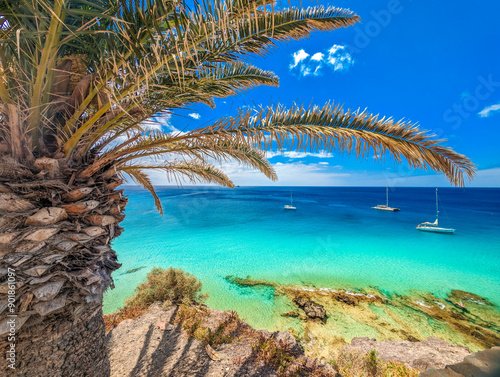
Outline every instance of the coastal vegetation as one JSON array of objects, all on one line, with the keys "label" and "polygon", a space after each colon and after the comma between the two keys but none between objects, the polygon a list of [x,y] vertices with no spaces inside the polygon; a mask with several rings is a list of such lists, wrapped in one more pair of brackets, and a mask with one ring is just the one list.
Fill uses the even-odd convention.
[{"label": "coastal vegetation", "polygon": [[[16,272],[16,348],[19,373],[32,376],[109,376],[102,306],[102,293],[113,285],[112,272],[121,267],[110,242],[122,233],[121,223],[128,200],[118,188],[127,176],[150,191],[160,212],[163,207],[146,172],[156,169],[164,172],[174,182],[185,180],[234,187],[232,180],[213,163],[233,160],[258,170],[274,181],[278,178],[264,151],[290,149],[346,152],[358,157],[391,155],[398,163],[405,159],[411,167],[436,170],[460,187],[476,170],[471,161],[408,121],[396,121],[330,103],[311,107],[275,105],[258,109],[242,109],[203,128],[182,132],[164,129],[153,120],[198,103],[215,106],[214,98],[223,98],[260,85],[279,86],[276,74],[255,67],[245,60],[250,55],[263,55],[279,43],[306,37],[314,32],[334,30],[354,25],[360,18],[351,11],[330,7],[282,9],[277,4],[251,0],[192,2],[149,0],[4,0],[0,1],[0,239],[2,304],[6,297],[7,267]],[[0,328],[5,334],[7,327],[5,305],[1,305]],[[2,353],[8,344],[1,340]]]},{"label": "coastal vegetation", "polygon": [[[268,371],[282,377],[301,376],[333,377],[336,371],[345,377],[416,377],[419,371],[399,362],[381,360],[375,351],[364,353],[359,351],[339,349],[327,358],[323,358],[333,369],[325,368],[325,363],[306,356],[303,347],[304,341],[298,334],[274,333],[256,331],[247,324],[233,311],[215,311],[191,299],[198,296],[201,285],[194,277],[180,270],[169,269],[165,270],[155,268],[144,283],[140,284],[135,293],[126,303],[125,307],[116,313],[106,315],[105,319],[111,330],[125,319],[135,319],[146,312],[154,304],[159,304],[163,311],[170,312],[174,308],[169,325],[176,325],[190,337],[203,343],[211,360],[219,360],[217,350],[229,345],[247,343],[251,345],[251,353],[244,358],[236,358],[232,363],[241,364],[250,361],[257,367],[271,368]],[[191,280],[197,288],[195,293],[185,283]],[[179,299],[172,302],[172,289],[177,291]],[[146,296],[155,298],[155,302],[144,298],[143,292],[148,292]],[[158,280],[160,276],[170,278]]]},{"label": "coastal vegetation", "polygon": [[205,301],[206,295],[201,294],[201,283],[195,277],[180,269],[169,268],[164,270],[159,268],[153,268],[147,276],[147,280],[136,287],[134,295],[126,300],[124,307],[114,313],[103,316],[107,332],[124,320],[135,318],[142,314],[148,309],[150,305],[156,302],[162,302],[165,306],[169,306],[173,304],[180,305],[194,305]]}]

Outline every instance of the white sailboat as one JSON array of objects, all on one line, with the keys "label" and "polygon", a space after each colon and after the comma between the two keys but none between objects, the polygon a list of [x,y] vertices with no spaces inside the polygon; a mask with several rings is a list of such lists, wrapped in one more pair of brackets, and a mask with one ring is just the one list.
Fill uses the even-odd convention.
[{"label": "white sailboat", "polygon": [[293,200],[292,191],[291,193],[291,200],[290,205],[285,205],[284,208],[286,210],[296,210],[296,208],[297,207],[293,206]]},{"label": "white sailboat", "polygon": [[400,209],[398,208],[390,207],[388,197],[389,197],[388,192],[388,183],[386,186],[386,204],[384,205],[378,205],[374,207],[371,208],[373,209],[395,212],[400,211]]},{"label": "white sailboat", "polygon": [[438,222],[439,213],[438,204],[438,190],[436,187],[436,218],[435,222],[431,223],[432,222],[425,222],[420,224],[415,228],[418,230],[430,232],[441,233],[453,234],[455,231],[455,229],[439,227]]}]

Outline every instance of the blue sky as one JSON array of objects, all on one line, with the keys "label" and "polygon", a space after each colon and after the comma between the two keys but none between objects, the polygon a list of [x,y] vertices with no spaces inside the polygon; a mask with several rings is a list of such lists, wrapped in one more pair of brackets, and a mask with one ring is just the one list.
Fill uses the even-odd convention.
[{"label": "blue sky", "polygon": [[[359,1],[338,0],[319,4],[349,8],[362,17],[362,23],[350,28],[327,33],[316,33],[310,38],[281,45],[265,57],[250,60],[261,68],[274,71],[280,78],[280,88],[261,87],[238,96],[217,101],[217,107],[213,110],[205,106],[198,106],[179,112],[168,119],[171,126],[182,131],[206,125],[224,115],[234,115],[239,106],[265,105],[278,102],[289,106],[292,102],[322,104],[330,100],[341,103],[350,108],[365,108],[374,113],[417,121],[423,129],[429,130],[448,140],[447,145],[471,158],[479,170],[478,177],[469,186],[487,186],[500,187],[500,84],[500,29],[498,25],[500,2],[492,0],[477,2],[462,0],[435,1],[427,0],[381,0]],[[370,159],[360,161],[334,153],[330,156],[293,152],[288,155],[270,155],[280,179],[277,183],[270,182],[264,176],[230,163],[223,168],[238,185],[385,185],[386,181],[395,186],[449,186],[448,182],[442,177],[431,172],[410,170],[406,165],[397,166],[390,160],[380,163]],[[160,177],[155,175],[154,182],[165,183]],[[305,1],[304,6],[318,4]]]}]

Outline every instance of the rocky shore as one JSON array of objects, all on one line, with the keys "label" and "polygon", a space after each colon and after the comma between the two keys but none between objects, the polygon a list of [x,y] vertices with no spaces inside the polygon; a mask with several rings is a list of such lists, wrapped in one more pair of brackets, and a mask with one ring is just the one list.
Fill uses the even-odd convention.
[{"label": "rocky shore", "polygon": [[418,342],[434,336],[448,343],[464,346],[474,352],[500,345],[500,313],[497,307],[484,298],[472,293],[453,289],[446,298],[437,297],[429,293],[413,292],[407,296],[386,293],[373,288],[369,290],[352,290],[317,287],[313,285],[287,285],[270,281],[228,276],[226,280],[242,291],[255,290],[265,287],[274,291],[274,300],[279,301],[286,310],[282,311],[277,329],[286,330],[291,327],[295,329],[303,340],[303,345],[307,356],[329,359],[332,350],[337,350],[351,342],[353,335],[377,339],[381,341]]},{"label": "rocky shore", "polygon": [[[158,302],[138,318],[125,320],[107,334],[107,344],[110,351],[111,377],[134,376],[168,376],[172,377],[189,376],[271,376],[291,376],[295,375],[314,376],[356,376],[356,374],[343,374],[340,359],[354,355],[364,361],[370,354],[377,355],[375,359],[400,368],[405,367],[406,376],[417,376],[419,372],[427,370],[421,377],[436,377],[440,376],[467,377],[477,376],[497,377],[500,366],[490,360],[500,360],[500,347],[492,348],[485,357],[483,353],[472,355],[467,348],[450,344],[439,339],[431,337],[421,342],[397,341],[378,342],[368,338],[355,338],[350,345],[346,345],[339,351],[337,360],[315,360],[306,355],[295,337],[287,332],[271,333],[265,330],[257,331],[238,318],[234,312],[227,312],[211,309],[205,306],[187,307],[173,305],[164,307]],[[466,371],[467,367],[453,368],[452,364],[462,363],[466,360],[487,360],[480,366],[474,367],[483,374],[457,374],[456,370]]]},{"label": "rocky shore", "polygon": [[[257,331],[242,321],[238,320],[228,324],[228,319],[234,318],[234,313],[216,310],[203,306],[201,312],[196,308],[190,308],[189,319],[182,312],[183,308],[175,305],[165,308],[158,303],[151,306],[149,310],[138,318],[125,320],[107,334],[107,342],[110,353],[111,377],[146,376],[150,377],[163,376],[175,377],[186,376],[211,376],[215,377],[230,376],[267,376],[271,377],[283,375],[284,369],[291,371],[301,368],[307,375],[322,376],[335,376],[335,371],[329,364],[316,361],[304,355],[293,336],[287,332],[271,333],[265,330]],[[202,328],[207,329],[214,335],[225,323],[229,330],[222,342],[214,342],[210,346],[205,339],[200,341],[197,331]],[[273,354],[276,349],[287,354],[276,360],[263,353]],[[203,319],[196,317],[203,312]]]}]

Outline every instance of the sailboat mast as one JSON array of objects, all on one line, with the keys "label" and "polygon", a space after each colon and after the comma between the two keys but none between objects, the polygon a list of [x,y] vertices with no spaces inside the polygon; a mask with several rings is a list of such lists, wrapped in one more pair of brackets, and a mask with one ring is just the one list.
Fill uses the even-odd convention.
[{"label": "sailboat mast", "polygon": [[438,218],[439,211],[438,208],[438,190],[436,187],[436,218]]},{"label": "sailboat mast", "polygon": [[292,191],[291,192],[291,204],[293,207],[293,202]]},{"label": "sailboat mast", "polygon": [[388,200],[388,184],[386,184],[386,204],[387,208],[389,206],[388,203],[389,205]]}]

